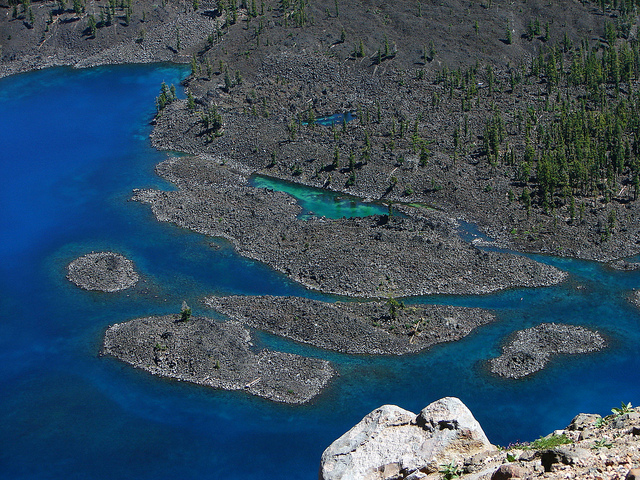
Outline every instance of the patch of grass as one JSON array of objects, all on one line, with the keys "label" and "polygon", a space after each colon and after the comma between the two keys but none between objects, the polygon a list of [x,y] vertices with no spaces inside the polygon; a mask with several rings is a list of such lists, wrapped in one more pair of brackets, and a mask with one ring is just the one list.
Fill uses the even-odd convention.
[{"label": "patch of grass", "polygon": [[561,445],[574,443],[572,439],[569,438],[564,434],[560,435],[555,435],[547,437],[541,437],[536,440],[529,445],[529,449],[539,450],[553,448]]}]

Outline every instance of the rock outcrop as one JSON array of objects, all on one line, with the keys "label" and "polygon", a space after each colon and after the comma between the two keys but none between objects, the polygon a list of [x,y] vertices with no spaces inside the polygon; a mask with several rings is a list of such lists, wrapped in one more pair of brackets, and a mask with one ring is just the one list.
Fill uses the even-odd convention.
[{"label": "rock outcrop", "polygon": [[628,298],[629,301],[635,306],[639,308],[640,308],[640,290],[634,290]]},{"label": "rock outcrop", "polygon": [[330,445],[322,455],[320,478],[326,480],[419,478],[424,475],[438,472],[441,466],[455,464],[475,455],[492,452],[496,449],[491,445],[479,424],[465,405],[457,398],[447,397],[430,404],[418,415],[395,406],[385,405],[368,414],[362,421]]},{"label": "rock outcrop", "polygon": [[613,269],[623,271],[634,271],[640,269],[640,263],[636,262],[629,262],[623,259],[618,260],[614,261],[608,263],[608,266]]},{"label": "rock outcrop", "polygon": [[111,252],[92,252],[73,261],[68,265],[68,271],[67,278],[72,282],[81,288],[88,290],[97,290],[105,292],[114,292],[130,288],[138,282],[139,277],[135,270],[132,262],[123,256],[119,254]]},{"label": "rock outcrop", "polygon": [[509,342],[504,346],[502,355],[489,361],[490,369],[495,374],[509,378],[521,378],[541,370],[548,363],[552,356],[564,354],[577,354],[597,351],[606,347],[606,341],[600,334],[580,326],[546,323],[535,327],[515,332]]},{"label": "rock outcrop", "polygon": [[612,414],[605,417],[595,414],[578,414],[566,429],[556,431],[531,443],[517,443],[504,448],[493,447],[486,438],[479,424],[460,400],[449,397],[430,404],[418,416],[393,405],[386,405],[370,413],[358,424],[329,446],[322,455],[319,479],[324,480],[446,480],[457,478],[464,480],[523,480],[527,479],[634,480],[640,478],[640,411],[628,404],[612,409]]}]

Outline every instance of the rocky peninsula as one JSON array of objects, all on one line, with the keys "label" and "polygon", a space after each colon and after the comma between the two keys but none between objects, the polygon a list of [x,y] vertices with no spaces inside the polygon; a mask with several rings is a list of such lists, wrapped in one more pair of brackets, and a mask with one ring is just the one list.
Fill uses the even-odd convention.
[{"label": "rocky peninsula", "polygon": [[297,404],[308,402],[318,394],[335,373],[329,362],[255,347],[249,331],[237,322],[220,323],[203,317],[187,317],[176,315],[140,318],[110,326],[105,333],[103,352],[152,374],[226,390],[240,390],[278,402]]},{"label": "rocky peninsula", "polygon": [[[191,99],[169,102],[155,119],[154,146],[184,152],[209,154],[276,177],[368,198],[431,204],[453,217],[471,221],[508,248],[606,261],[639,253],[640,225],[638,210],[637,151],[633,146],[637,109],[628,107],[639,84],[638,54],[632,47],[637,37],[637,15],[623,3],[605,1],[599,10],[594,2],[466,3],[458,0],[428,6],[405,0],[368,7],[347,3],[340,8],[329,0],[299,4],[268,1],[258,6],[211,1],[187,3],[141,1],[102,9],[79,0],[73,6],[50,2],[24,3],[2,0],[1,11],[0,76],[55,65],[88,66],[102,64],[169,61],[191,64],[191,73],[184,83]],[[315,125],[316,118],[342,112],[355,112],[355,121],[329,129]],[[581,117],[581,109],[594,113],[583,139],[566,120]],[[608,74],[584,73],[595,64],[612,62],[609,48],[625,60],[625,67],[608,65]],[[562,111],[562,136],[549,136]],[[577,140],[591,146],[587,152],[574,148]],[[587,65],[587,51],[594,51],[595,58]]]},{"label": "rocky peninsula", "polygon": [[521,378],[532,374],[544,368],[547,363],[556,355],[569,355],[593,352],[605,348],[606,342],[600,333],[579,326],[550,323],[545,323],[535,327],[515,332],[504,347],[502,355],[489,361],[491,372],[507,378]]},{"label": "rocky peninsula", "polygon": [[81,288],[88,290],[96,290],[106,292],[114,292],[130,288],[138,282],[139,276],[135,270],[133,262],[121,255],[113,252],[93,252],[76,259],[69,264],[67,268],[67,278],[72,282]]},{"label": "rocky peninsula", "polygon": [[495,316],[483,309],[433,305],[405,305],[392,297],[384,302],[341,302],[331,303],[297,297],[245,296],[218,297],[213,296],[204,300],[206,305],[243,324],[277,335],[321,348],[352,354],[384,354],[398,355],[417,352],[436,344],[461,339],[479,326],[493,321]]},{"label": "rocky peninsula", "polygon": [[217,162],[205,157],[180,157],[166,161],[158,169],[158,173],[180,186],[178,191],[137,190],[132,199],[150,204],[156,218],[211,236],[223,237],[230,240],[239,254],[263,262],[307,287],[327,293],[357,297],[401,296],[439,294],[482,294],[513,287],[535,287],[553,285],[563,280],[567,275],[553,267],[533,261],[523,256],[480,250],[462,241],[458,235],[455,221],[438,211],[429,209],[416,209],[411,216],[380,216],[332,220],[314,217],[305,222],[295,218],[301,211],[292,197],[285,194],[248,186],[242,174],[223,162]]},{"label": "rocky peninsula", "polygon": [[459,478],[465,480],[553,479],[610,480],[637,480],[640,476],[640,412],[628,403],[612,410],[612,414],[606,417],[592,414],[578,414],[569,426],[530,443],[521,443],[502,448],[491,445],[480,425],[466,406],[458,398],[446,397],[430,404],[417,415],[394,405],[385,405],[373,411],[354,427],[331,444],[322,455],[319,478],[323,480],[437,480]]}]

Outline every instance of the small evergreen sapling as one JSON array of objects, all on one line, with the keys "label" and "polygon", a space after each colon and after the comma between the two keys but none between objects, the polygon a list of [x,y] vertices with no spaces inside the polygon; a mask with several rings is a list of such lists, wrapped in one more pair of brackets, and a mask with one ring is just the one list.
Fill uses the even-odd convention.
[{"label": "small evergreen sapling", "polygon": [[189,320],[192,314],[192,312],[191,308],[187,305],[186,301],[183,301],[181,309],[181,314],[180,321],[185,322]]}]

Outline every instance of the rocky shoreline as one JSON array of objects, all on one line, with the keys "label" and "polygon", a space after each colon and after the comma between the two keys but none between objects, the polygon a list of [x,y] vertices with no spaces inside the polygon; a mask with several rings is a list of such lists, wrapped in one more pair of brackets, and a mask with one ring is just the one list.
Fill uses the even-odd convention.
[{"label": "rocky shoreline", "polygon": [[578,414],[569,426],[532,442],[499,447],[490,444],[480,425],[466,406],[457,398],[447,397],[431,403],[417,415],[394,405],[385,405],[371,412],[360,422],[330,445],[321,457],[319,480],[437,480],[459,478],[465,480],[531,480],[535,479],[562,480],[569,479],[592,480],[636,480],[640,478],[640,411],[628,404],[612,409],[612,414],[605,417],[595,414]]},{"label": "rocky shoreline", "polygon": [[347,303],[343,302],[329,303],[298,297],[246,296],[214,297],[205,298],[205,304],[232,319],[254,328],[317,347],[350,354],[389,355],[399,355],[418,352],[436,344],[461,339],[479,326],[492,322],[495,318],[490,312],[481,309],[434,305],[406,305],[394,299],[389,299],[385,302]]},{"label": "rocky shoreline", "polygon": [[634,271],[640,269],[640,263],[636,262],[629,262],[623,259],[621,259],[609,263],[608,266],[614,270],[625,271]]},{"label": "rocky shoreline", "polygon": [[135,285],[139,281],[139,276],[134,267],[133,262],[121,255],[113,252],[93,252],[73,260],[67,267],[67,279],[84,290],[96,290],[106,292],[115,292],[127,289]]},{"label": "rocky shoreline", "polygon": [[545,323],[535,327],[515,332],[503,348],[503,353],[499,357],[489,360],[490,372],[508,378],[521,378],[532,374],[544,368],[553,357],[559,355],[573,355],[598,351],[606,347],[606,341],[599,333],[580,326],[551,323]]},{"label": "rocky shoreline", "polygon": [[[640,251],[640,223],[628,173],[619,190],[592,197],[583,191],[572,204],[564,192],[549,210],[536,198],[531,209],[524,205],[524,191],[538,197],[535,171],[523,181],[517,179],[520,167],[505,159],[487,161],[484,136],[489,111],[503,113],[503,155],[512,146],[519,159],[525,149],[521,115],[528,107],[540,110],[541,126],[560,107],[547,92],[546,104],[540,86],[548,81],[526,71],[528,60],[541,52],[545,46],[567,41],[565,67],[586,32],[600,46],[606,17],[588,6],[569,2],[548,5],[528,4],[516,7],[509,5],[473,5],[473,14],[494,27],[470,32],[469,4],[429,5],[429,15],[416,15],[414,2],[398,2],[390,10],[386,4],[365,13],[354,5],[344,5],[347,12],[341,17],[325,14],[334,7],[325,1],[309,6],[309,23],[295,27],[289,23],[293,12],[267,6],[259,15],[245,5],[232,13],[213,1],[195,2],[192,6],[141,0],[128,11],[120,4],[112,19],[101,21],[93,33],[89,26],[93,12],[42,4],[30,11],[34,18],[5,2],[0,2],[4,32],[0,61],[0,76],[56,65],[90,66],[107,64],[169,61],[194,64],[185,85],[194,98],[192,108],[185,99],[168,105],[158,120],[152,136],[155,147],[222,156],[248,169],[302,184],[346,192],[366,198],[435,204],[451,217],[468,219],[508,248],[604,261],[630,256]],[[547,39],[521,35],[508,45],[494,33],[510,22],[514,33],[525,32],[540,13],[563,24]],[[309,126],[306,117],[353,111],[359,118],[341,128],[333,129]],[[212,138],[204,129],[202,116],[214,106],[221,115],[223,136]],[[427,55],[425,39],[416,32],[434,31],[446,47]],[[376,59],[384,32],[386,54]],[[462,37],[450,29],[452,25],[465,25]],[[581,97],[584,92],[567,89],[567,95]],[[614,98],[611,84],[603,86],[608,96]],[[362,55],[356,54],[354,44],[363,43]],[[259,28],[248,28],[253,17]]]},{"label": "rocky shoreline", "polygon": [[327,361],[286,353],[256,348],[253,344],[250,332],[237,322],[218,322],[202,317],[191,317],[185,320],[177,314],[157,317],[145,317],[109,326],[104,337],[103,354],[107,354],[152,374],[225,390],[235,391],[239,390],[277,402],[296,404],[308,402],[318,395],[336,373]]},{"label": "rocky shoreline", "polygon": [[[54,15],[45,21],[49,9],[34,7],[37,20],[31,28],[25,28],[24,22],[0,19],[5,22],[4,28],[9,40],[0,51],[3,56],[0,65],[0,78],[19,73],[52,67],[65,66],[76,68],[87,68],[108,65],[167,62],[189,63],[190,52],[198,48],[203,40],[203,32],[215,30],[219,20],[213,15],[202,14],[208,10],[199,12],[186,10],[166,1],[161,8],[141,0],[133,10],[128,23],[116,19],[111,25],[97,28],[95,35],[91,37],[88,26],[91,13],[87,11],[77,13],[69,9],[53,9]],[[10,9],[0,12],[9,18]]]},{"label": "rocky shoreline", "polygon": [[178,185],[179,191],[136,190],[132,199],[149,204],[158,220],[169,222],[204,234],[228,239],[240,255],[263,262],[309,288],[326,293],[356,297],[374,298],[391,295],[398,297],[435,294],[484,294],[511,287],[537,287],[557,284],[566,278],[566,273],[522,256],[480,250],[462,241],[457,233],[456,222],[437,211],[428,209],[415,209],[412,216],[379,216],[332,220],[314,217],[306,221],[295,219],[301,210],[292,197],[282,193],[247,186],[243,175],[222,162],[218,163],[204,157],[179,157],[163,162],[157,171],[160,175]]}]

